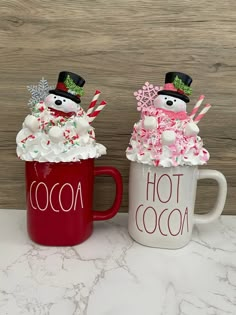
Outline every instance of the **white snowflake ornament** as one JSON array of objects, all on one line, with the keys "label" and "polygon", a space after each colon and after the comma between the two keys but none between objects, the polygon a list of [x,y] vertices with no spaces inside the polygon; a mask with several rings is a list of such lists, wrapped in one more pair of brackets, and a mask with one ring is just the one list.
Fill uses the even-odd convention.
[{"label": "white snowflake ornament", "polygon": [[39,81],[38,85],[33,85],[27,86],[28,91],[32,94],[32,96],[28,103],[29,106],[32,107],[36,104],[44,100],[49,93],[49,90],[53,88],[49,86],[48,81],[43,78]]}]

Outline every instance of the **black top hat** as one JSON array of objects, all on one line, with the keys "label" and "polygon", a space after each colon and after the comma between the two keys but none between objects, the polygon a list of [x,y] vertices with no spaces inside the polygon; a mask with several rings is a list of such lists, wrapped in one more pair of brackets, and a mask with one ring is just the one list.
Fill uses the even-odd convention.
[{"label": "black top hat", "polygon": [[84,94],[83,87],[85,83],[85,80],[80,76],[74,73],[65,71],[63,71],[59,73],[58,82],[56,87],[54,90],[50,90],[49,93],[50,93],[64,97],[72,100],[77,103],[80,103],[80,97]]},{"label": "black top hat", "polygon": [[158,92],[158,94],[162,94],[172,96],[181,99],[187,103],[189,102],[189,98],[188,95],[191,95],[192,90],[191,90],[190,86],[192,82],[192,78],[186,74],[179,72],[167,72],[165,78],[165,82],[164,89]]}]

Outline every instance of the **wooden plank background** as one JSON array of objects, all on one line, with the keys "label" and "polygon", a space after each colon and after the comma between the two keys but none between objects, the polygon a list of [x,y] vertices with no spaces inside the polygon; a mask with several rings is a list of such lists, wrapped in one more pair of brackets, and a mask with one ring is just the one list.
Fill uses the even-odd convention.
[{"label": "wooden plank background", "polygon": [[[184,0],[180,1],[150,0],[110,0],[56,1],[38,0],[0,0],[0,64],[1,68],[0,81],[1,106],[0,171],[0,208],[25,208],[24,187],[24,163],[16,158],[15,149],[15,137],[28,110],[27,103],[30,96],[26,89],[26,85],[35,84],[44,76],[52,85],[56,84],[59,71],[66,70],[81,74],[86,80],[86,93],[81,104],[86,108],[96,88],[100,89],[110,106],[94,121],[97,140],[109,148],[107,156],[96,161],[98,165],[114,165],[121,171],[124,181],[124,195],[121,211],[127,211],[127,188],[129,163],[125,156],[125,150],[128,144],[133,125],[139,118],[133,93],[147,81],[157,84],[163,84],[166,72],[175,70],[182,71],[192,76],[194,92],[189,106],[190,110],[200,94],[207,95],[206,101],[215,105],[199,125],[206,148],[210,151],[211,157],[208,167],[222,171],[228,179],[228,196],[224,213],[236,214],[236,151],[235,102],[236,60],[235,56],[236,36],[236,0],[221,1],[217,0]],[[112,179],[101,178],[96,181],[96,197],[95,206],[99,209],[108,208],[112,201],[113,195]],[[216,188],[211,181],[202,181],[199,186],[197,200],[197,212],[207,211],[214,203]]]}]

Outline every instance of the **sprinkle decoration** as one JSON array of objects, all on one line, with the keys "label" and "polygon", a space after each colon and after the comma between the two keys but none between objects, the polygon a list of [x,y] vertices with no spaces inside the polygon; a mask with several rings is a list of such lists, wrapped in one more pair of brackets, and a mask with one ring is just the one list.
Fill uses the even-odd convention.
[{"label": "sprinkle decoration", "polygon": [[200,95],[200,96],[192,111],[190,115],[190,119],[191,118],[193,119],[200,107],[205,97],[204,95]]},{"label": "sprinkle decoration", "polygon": [[205,115],[211,107],[211,106],[210,104],[206,104],[205,106],[199,114],[194,120],[194,121],[197,125],[199,122]]},{"label": "sprinkle decoration", "polygon": [[35,139],[35,136],[33,135],[29,135],[29,136],[25,138],[22,140],[21,139],[21,143],[23,143],[23,144],[29,139]]},{"label": "sprinkle decoration", "polygon": [[[183,120],[170,119],[166,112],[157,108],[156,111],[155,117],[158,122],[157,127],[153,129],[147,129],[143,128],[142,119],[139,123],[135,124],[129,145],[126,151],[126,154],[129,160],[151,165],[168,167],[166,166],[189,165],[205,164],[209,158],[208,152],[204,149],[203,153],[203,141],[198,137],[185,137],[184,131],[187,124],[193,120],[188,116]],[[167,146],[163,146],[162,141],[162,133],[167,130],[172,130],[175,134],[176,138],[174,143]]]},{"label": "sprinkle decoration", "polygon": [[[104,146],[97,145],[95,135],[94,128],[87,124],[90,123],[94,120],[107,105],[106,101],[101,101],[97,107],[98,99],[101,93],[99,90],[96,90],[91,102],[86,113],[81,106],[78,105],[77,111],[72,115],[68,115],[68,113],[60,112],[50,108],[48,104],[45,103],[44,98],[49,94],[49,89],[54,89],[49,86],[46,80],[42,79],[37,86],[29,86],[28,89],[32,95],[30,102],[31,115],[34,116],[37,123],[37,129],[33,132],[27,124],[23,122],[23,128],[27,128],[26,132],[19,133],[17,142],[19,158],[23,159],[27,159],[30,155],[32,159],[36,158],[40,158],[40,161],[48,161],[61,159],[62,161],[77,160],[94,157],[98,157],[104,153]],[[77,89],[78,87],[74,85],[69,75],[64,82],[67,88],[75,93],[83,94],[82,90]],[[54,138],[50,132],[51,128],[55,126],[58,127],[62,130],[62,137]],[[88,149],[83,150],[82,147],[88,147]],[[76,147],[80,147],[80,150],[76,151]],[[80,127],[80,120],[78,117],[82,118]],[[65,155],[60,156],[61,152]],[[37,157],[34,156],[37,152]]]},{"label": "sprinkle decoration", "polygon": [[96,90],[91,102],[89,106],[86,114],[89,116],[90,116],[90,115],[93,111],[99,97],[101,93],[99,90]]}]

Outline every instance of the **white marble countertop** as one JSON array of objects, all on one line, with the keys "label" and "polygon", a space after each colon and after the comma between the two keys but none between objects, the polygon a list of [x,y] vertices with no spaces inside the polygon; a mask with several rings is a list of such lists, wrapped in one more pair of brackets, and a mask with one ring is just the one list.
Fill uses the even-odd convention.
[{"label": "white marble countertop", "polygon": [[82,244],[74,247],[45,247],[36,245],[29,240],[26,232],[25,211],[13,210],[0,210],[0,315],[7,315],[73,315],[201,315],[236,315],[236,217],[224,216],[212,224],[199,226],[195,228],[192,242],[184,248],[176,250],[164,250],[145,247],[132,241],[127,232],[127,214],[120,214],[112,220],[105,222],[97,222],[92,237]]}]

